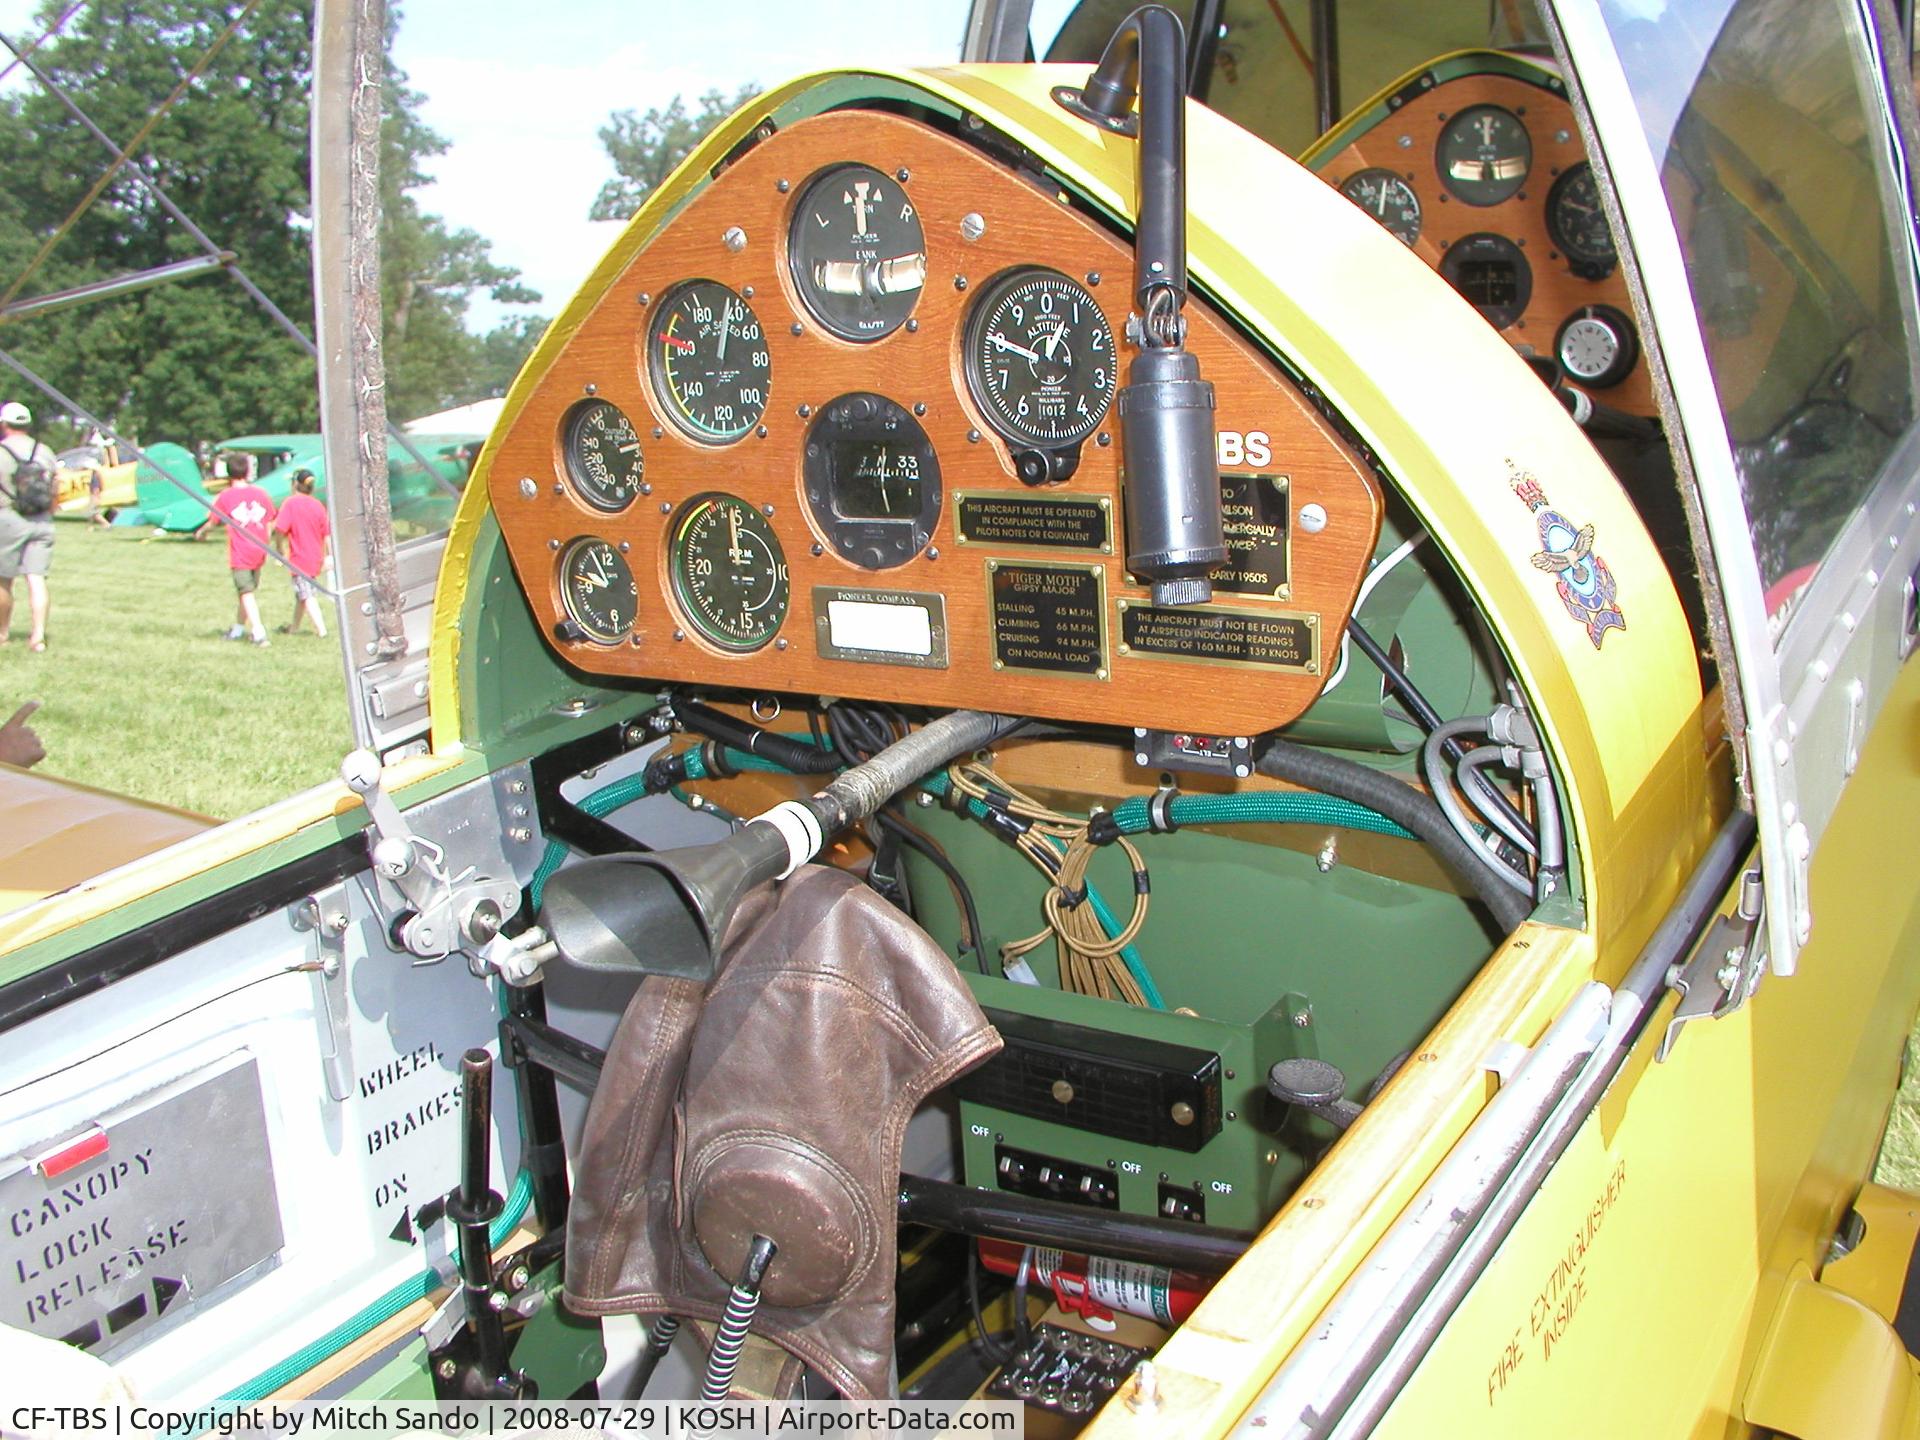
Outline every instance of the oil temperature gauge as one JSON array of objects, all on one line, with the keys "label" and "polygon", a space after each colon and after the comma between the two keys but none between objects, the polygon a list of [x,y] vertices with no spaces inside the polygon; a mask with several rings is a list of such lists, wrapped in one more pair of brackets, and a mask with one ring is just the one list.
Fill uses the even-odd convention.
[{"label": "oil temperature gauge", "polygon": [[744,654],[767,646],[780,628],[789,604],[789,577],[783,549],[769,522],[751,505],[734,495],[714,491],[687,501],[671,528],[668,565],[674,595],[686,619],[702,638],[721,650]]},{"label": "oil temperature gauge", "polygon": [[579,631],[572,638],[585,638],[603,644],[616,644],[633,629],[637,608],[638,589],[630,568],[615,546],[603,539],[586,537],[575,540],[564,549],[559,568],[559,587],[567,621]]},{"label": "oil temperature gauge", "polygon": [[789,234],[789,265],[795,288],[810,315],[834,335],[852,341],[873,341],[890,334],[911,316],[926,281],[925,235],[916,210],[897,179],[867,165],[849,164],[828,170],[806,186],[796,205]]},{"label": "oil temperature gauge", "polygon": [[1403,243],[1411,247],[1419,237],[1422,216],[1418,199],[1408,181],[1392,171],[1382,168],[1368,168],[1355,173],[1340,185],[1341,193],[1367,213]]},{"label": "oil temperature gauge", "polygon": [[574,492],[596,510],[613,513],[624,509],[638,497],[645,469],[641,442],[629,417],[618,407],[605,401],[589,400],[575,407],[566,418],[563,435],[565,472]]}]

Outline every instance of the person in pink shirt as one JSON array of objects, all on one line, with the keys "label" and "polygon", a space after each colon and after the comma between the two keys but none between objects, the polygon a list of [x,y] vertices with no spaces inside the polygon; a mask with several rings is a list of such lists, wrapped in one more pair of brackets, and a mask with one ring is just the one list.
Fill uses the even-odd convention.
[{"label": "person in pink shirt", "polygon": [[303,614],[311,619],[315,631],[323,638],[328,634],[314,581],[329,559],[330,521],[326,506],[313,495],[315,480],[311,472],[303,469],[294,474],[292,489],[273,524],[275,544],[287,557],[295,596],[293,618],[279,630],[289,636],[298,632]]},{"label": "person in pink shirt", "polygon": [[228,542],[228,563],[237,595],[236,623],[225,633],[228,640],[250,639],[257,647],[269,644],[258,606],[257,591],[261,570],[267,557],[265,543],[276,514],[276,507],[265,491],[251,481],[248,464],[244,457],[229,457],[227,469],[231,484],[215,498],[207,521],[193,535],[197,541],[217,525],[225,524]]}]

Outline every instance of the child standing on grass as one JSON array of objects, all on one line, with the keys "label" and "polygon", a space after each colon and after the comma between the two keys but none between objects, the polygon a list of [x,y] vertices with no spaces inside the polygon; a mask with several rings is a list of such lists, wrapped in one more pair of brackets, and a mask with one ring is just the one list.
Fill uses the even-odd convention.
[{"label": "child standing on grass", "polygon": [[296,604],[290,622],[281,627],[281,633],[290,635],[298,633],[303,615],[309,617],[317,634],[325,638],[327,630],[314,581],[328,561],[330,521],[326,506],[314,497],[315,479],[311,472],[303,469],[294,474],[292,489],[273,524],[276,546],[287,555]]},{"label": "child standing on grass", "polygon": [[269,643],[259,610],[257,588],[267,554],[264,542],[277,511],[268,493],[252,482],[243,460],[230,462],[228,473],[236,478],[215,499],[208,519],[193,535],[197,541],[215,526],[224,523],[227,529],[228,563],[237,596],[236,622],[226,633],[227,640],[251,639],[253,644],[262,648]]}]

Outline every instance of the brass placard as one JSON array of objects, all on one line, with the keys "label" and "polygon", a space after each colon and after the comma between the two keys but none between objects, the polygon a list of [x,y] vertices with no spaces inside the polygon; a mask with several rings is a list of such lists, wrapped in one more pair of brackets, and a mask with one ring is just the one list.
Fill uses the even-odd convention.
[{"label": "brass placard", "polygon": [[1255,669],[1287,669],[1311,675],[1320,672],[1319,615],[1206,606],[1164,608],[1123,600],[1119,603],[1121,630],[1120,654]]},{"label": "brass placard", "polygon": [[817,652],[826,659],[944,670],[948,664],[948,637],[944,596],[938,593],[816,585],[812,590]]},{"label": "brass placard", "polygon": [[1051,549],[1081,549],[1112,553],[1110,506],[1107,498],[1055,497],[995,491],[956,494],[956,532],[961,543]]},{"label": "brass placard", "polygon": [[1211,575],[1216,591],[1284,599],[1290,597],[1290,477],[1283,475],[1257,474],[1229,474],[1220,476],[1225,539],[1229,554],[1225,563]]},{"label": "brass placard", "polygon": [[1107,679],[1104,574],[1103,567],[990,560],[986,565],[990,626],[995,670],[1021,670]]}]

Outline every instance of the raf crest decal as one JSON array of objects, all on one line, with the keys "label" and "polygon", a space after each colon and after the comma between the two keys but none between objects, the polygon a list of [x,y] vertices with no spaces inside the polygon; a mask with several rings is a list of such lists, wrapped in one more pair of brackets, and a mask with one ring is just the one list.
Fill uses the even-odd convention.
[{"label": "raf crest decal", "polygon": [[1533,567],[1555,576],[1557,592],[1568,613],[1583,624],[1596,650],[1610,629],[1626,629],[1613,573],[1593,550],[1595,528],[1591,523],[1580,527],[1549,505],[1546,495],[1533,475],[1510,467],[1510,488],[1536,516],[1541,548],[1530,556]]}]

